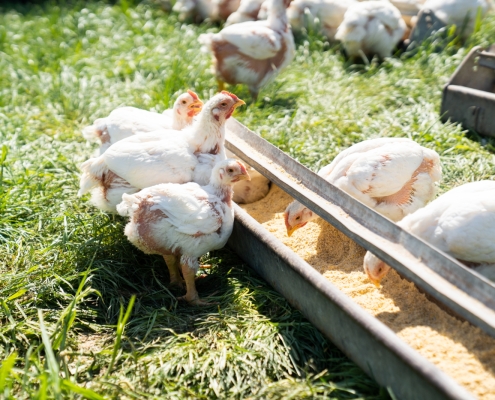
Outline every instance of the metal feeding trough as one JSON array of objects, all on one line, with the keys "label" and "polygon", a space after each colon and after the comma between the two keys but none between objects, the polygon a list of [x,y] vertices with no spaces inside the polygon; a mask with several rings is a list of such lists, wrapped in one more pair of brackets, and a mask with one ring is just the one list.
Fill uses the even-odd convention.
[{"label": "metal feeding trough", "polygon": [[473,130],[481,134],[495,137],[495,95],[495,45],[492,45],[488,50],[478,47],[473,48],[456,70],[444,88],[441,109],[441,118],[444,123],[449,120],[461,123],[464,128]]},{"label": "metal feeding trough", "polygon": [[446,27],[445,23],[437,17],[433,11],[428,9],[422,9],[417,16],[417,22],[412,30],[408,40],[410,47],[414,47],[421,43],[426,39],[430,37],[440,30]]},{"label": "metal feeding trough", "polygon": [[[337,188],[231,118],[227,124],[226,147],[288,193],[363,247],[375,253],[405,277],[456,314],[495,337],[495,287],[493,283],[416,237]],[[239,207],[235,207],[236,221],[229,245],[256,271],[357,364],[380,384],[390,388],[399,399],[469,399],[475,398],[455,381],[400,340],[395,333],[356,304],[270,233]]]}]

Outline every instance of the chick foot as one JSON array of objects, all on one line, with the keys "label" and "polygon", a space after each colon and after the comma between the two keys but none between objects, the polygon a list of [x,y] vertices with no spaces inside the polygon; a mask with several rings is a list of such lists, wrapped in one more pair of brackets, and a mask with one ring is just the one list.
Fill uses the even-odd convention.
[{"label": "chick foot", "polygon": [[188,297],[187,293],[186,295],[176,298],[181,301],[186,301],[189,305],[198,306],[206,306],[217,305],[220,303],[216,302],[208,302],[201,299],[200,299],[198,295],[197,295],[193,298],[188,298]]},{"label": "chick foot", "polygon": [[178,300],[183,300],[194,306],[206,306],[218,304],[219,303],[208,302],[200,299],[198,292],[196,289],[195,283],[196,279],[202,277],[196,277],[193,271],[186,269],[185,271],[183,268],[183,273],[186,285],[186,293],[184,296],[178,297]]}]

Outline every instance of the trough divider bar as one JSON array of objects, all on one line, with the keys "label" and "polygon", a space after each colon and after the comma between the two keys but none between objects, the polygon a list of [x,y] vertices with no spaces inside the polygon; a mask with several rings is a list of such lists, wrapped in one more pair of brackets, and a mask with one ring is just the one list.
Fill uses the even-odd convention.
[{"label": "trough divider bar", "polygon": [[280,293],[314,325],[350,358],[381,385],[389,387],[397,398],[409,400],[474,399],[474,397],[454,380],[399,339],[394,332],[359,306],[265,229],[236,204],[234,229],[228,244],[242,259]]},{"label": "trough divider bar", "polygon": [[371,251],[417,285],[428,294],[434,297],[458,315],[495,337],[495,287],[490,281],[459,263],[454,259],[407,232],[395,224],[358,201],[295,161],[284,153],[231,118],[227,124],[226,147],[288,193],[366,249]]}]

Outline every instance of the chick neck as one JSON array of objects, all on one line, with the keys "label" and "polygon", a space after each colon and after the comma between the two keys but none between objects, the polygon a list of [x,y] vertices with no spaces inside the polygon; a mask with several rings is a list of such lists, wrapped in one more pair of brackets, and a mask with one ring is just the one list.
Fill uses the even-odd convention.
[{"label": "chick neck", "polygon": [[286,8],[284,4],[284,0],[269,0],[268,11],[268,16],[267,21],[270,28],[276,31],[287,31],[288,27],[288,21],[287,17]]},{"label": "chick neck", "polygon": [[172,129],[177,130],[181,130],[185,128],[187,126],[191,124],[192,120],[192,118],[187,116],[187,112],[186,111],[184,115],[180,112],[179,108],[179,104],[175,104],[173,109],[172,116]]},{"label": "chick neck", "polygon": [[211,176],[209,184],[205,188],[205,190],[221,199],[221,201],[225,203],[230,207],[233,195],[233,183],[226,183],[221,180],[218,170],[214,169]]},{"label": "chick neck", "polygon": [[200,113],[193,125],[193,137],[191,141],[195,153],[206,153],[215,155],[221,153],[224,147],[225,137],[225,121],[217,121],[212,114],[213,105],[206,105]]}]

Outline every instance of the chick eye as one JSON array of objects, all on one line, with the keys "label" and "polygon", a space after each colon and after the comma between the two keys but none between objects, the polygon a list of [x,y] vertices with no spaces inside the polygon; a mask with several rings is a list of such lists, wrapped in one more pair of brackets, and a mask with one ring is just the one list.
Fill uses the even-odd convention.
[{"label": "chick eye", "polygon": [[186,104],[186,101],[184,100],[183,99],[182,104]]},{"label": "chick eye", "polygon": [[294,219],[298,220],[300,219],[300,216],[299,216]]},{"label": "chick eye", "polygon": [[228,172],[230,173],[234,172],[232,168],[228,169]]},{"label": "chick eye", "polygon": [[221,102],[221,106],[225,107],[227,105],[224,101],[222,104]]}]

